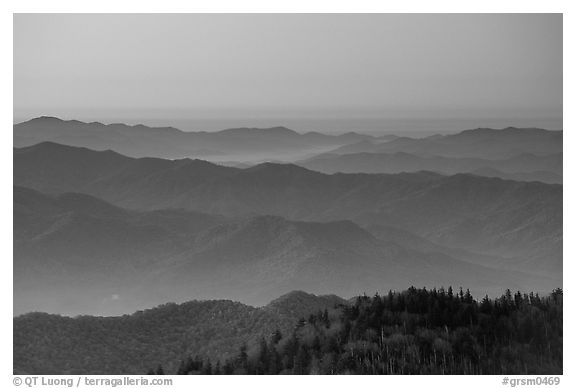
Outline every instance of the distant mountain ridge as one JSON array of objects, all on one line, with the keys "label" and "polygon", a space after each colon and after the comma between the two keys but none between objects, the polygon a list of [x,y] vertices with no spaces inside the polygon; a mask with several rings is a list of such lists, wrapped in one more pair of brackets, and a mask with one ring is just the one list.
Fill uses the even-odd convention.
[{"label": "distant mountain ridge", "polygon": [[477,175],[525,181],[540,181],[546,183],[562,183],[562,167],[563,157],[562,153],[546,155],[522,154],[506,159],[491,160],[476,158],[429,156],[421,156],[405,152],[381,153],[360,152],[343,154],[331,153],[319,155],[297,163],[302,166],[317,171],[327,173],[389,173],[412,172],[427,170],[445,174],[470,173]]},{"label": "distant mountain ridge", "polygon": [[331,152],[338,154],[343,154],[363,152],[376,153],[392,153],[403,152],[423,156],[438,156],[458,158],[507,159],[525,153],[529,153],[537,155],[556,154],[562,152],[563,132],[534,128],[521,128],[510,127],[499,130],[487,128],[480,128],[462,131],[456,134],[446,135],[438,135],[417,139],[402,137],[386,142],[362,141],[364,142],[343,146]]},{"label": "distant mountain ridge", "polygon": [[[28,188],[14,187],[14,305],[17,313],[39,309],[73,314],[95,312],[116,314],[167,301],[231,297],[253,304],[267,303],[272,298],[294,289],[323,294],[335,290],[344,295],[381,291],[380,287],[402,287],[413,284],[429,286],[466,283],[475,290],[498,293],[508,285],[522,290],[529,284],[531,288],[545,290],[558,284],[558,278],[517,272],[521,265],[517,267],[493,260],[486,263],[481,255],[466,254],[424,242],[406,232],[380,232],[376,235],[347,220],[325,222],[293,221],[277,216],[226,217],[176,209],[140,211],[122,209],[85,194],[67,193],[51,197]],[[524,264],[523,269],[554,268],[554,262]]]},{"label": "distant mountain ridge", "polygon": [[329,135],[312,132],[301,134],[285,127],[259,128],[235,128],[212,132],[185,132],[172,127],[149,127],[142,125],[110,124],[106,125],[98,122],[87,123],[76,120],[65,121],[54,117],[40,117],[14,125],[14,146],[19,147],[29,146],[47,141],[99,150],[113,150],[133,157],[158,157],[170,159],[188,157],[218,157],[222,155],[234,155],[255,153],[288,152],[304,152],[320,147],[335,147],[373,137],[354,133],[339,135]]},{"label": "distant mountain ridge", "polygon": [[76,192],[89,194],[121,207],[135,209],[155,209],[178,208],[230,216],[275,215],[294,220],[319,221],[351,220],[361,225],[382,225],[395,226],[440,244],[499,256],[522,257],[542,268],[560,268],[562,237],[562,186],[530,182],[518,182],[463,174],[444,176],[428,172],[393,174],[324,174],[293,165],[267,163],[244,169],[220,166],[202,161],[186,159],[172,161],[152,158],[133,159],[111,152],[101,152],[50,143],[44,143],[14,151],[14,184],[52,193]]}]

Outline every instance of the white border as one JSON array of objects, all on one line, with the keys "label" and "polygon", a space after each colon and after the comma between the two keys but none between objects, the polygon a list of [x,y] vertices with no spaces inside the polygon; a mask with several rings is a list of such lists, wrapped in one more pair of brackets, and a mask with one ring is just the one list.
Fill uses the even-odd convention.
[{"label": "white border", "polygon": [[[299,0],[247,0],[175,1],[167,0],[159,1],[143,0],[135,2],[114,0],[86,1],[56,0],[10,1],[3,7],[0,22],[3,55],[1,63],[2,69],[2,102],[0,106],[3,129],[0,133],[3,149],[0,153],[0,169],[2,178],[1,202],[3,218],[1,225],[2,271],[2,323],[1,362],[4,380],[3,386],[12,386],[12,126],[12,59],[12,13],[29,12],[42,13],[46,12],[157,13],[186,12],[294,12],[347,13],[380,12],[392,13],[407,12],[435,13],[476,12],[527,12],[564,13],[564,70],[564,107],[574,107],[574,76],[570,69],[576,69],[574,58],[574,42],[576,19],[574,15],[575,7],[568,1],[543,1],[527,0],[521,1],[485,0],[478,2],[447,0],[431,0],[383,2],[374,0],[364,1],[360,0],[350,1],[339,0],[325,1]],[[295,384],[307,386],[316,386],[325,382],[342,387],[358,383],[399,386],[486,387],[502,386],[500,376],[410,376],[389,376],[381,377],[367,376],[311,377],[293,376],[282,378],[271,376],[240,376],[213,378],[208,376],[178,378],[173,386],[187,386],[206,383],[214,386],[246,385],[268,387],[272,384],[279,388],[293,388]],[[576,386],[572,367],[574,359],[572,352],[575,337],[571,328],[575,327],[574,312],[574,293],[570,283],[574,280],[575,240],[574,229],[569,226],[575,215],[576,192],[574,182],[575,156],[569,151],[576,145],[573,113],[568,109],[564,109],[564,196],[566,200],[564,206],[565,259],[564,264],[565,321],[564,372],[560,386]]]}]

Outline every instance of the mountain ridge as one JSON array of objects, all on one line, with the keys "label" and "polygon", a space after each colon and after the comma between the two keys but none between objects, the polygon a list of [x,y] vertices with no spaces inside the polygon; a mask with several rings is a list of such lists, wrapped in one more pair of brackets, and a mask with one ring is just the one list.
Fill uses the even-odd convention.
[{"label": "mountain ridge", "polygon": [[46,192],[78,192],[92,195],[118,206],[135,210],[177,208],[232,216],[275,215],[293,220],[316,221],[350,220],[362,225],[375,224],[397,226],[437,243],[499,256],[526,256],[528,260],[540,258],[543,266],[550,262],[551,268],[557,268],[561,249],[562,186],[533,182],[520,182],[462,174],[447,176],[426,172],[391,174],[324,174],[293,165],[265,164],[247,169],[219,166],[207,162],[148,158],[136,159],[67,146],[39,146],[14,150],[14,184]]},{"label": "mountain ridge", "polygon": [[185,132],[173,127],[150,127],[140,124],[133,126],[120,123],[104,124],[97,122],[87,123],[76,120],[64,120],[53,117],[40,117],[14,125],[14,146],[19,147],[28,146],[46,141],[51,141],[74,146],[86,147],[96,150],[111,149],[126,155],[136,157],[152,156],[172,159],[186,157],[207,157],[219,159],[225,155],[238,155],[244,158],[260,158],[266,155],[278,155],[284,153],[298,153],[305,154],[318,147],[329,148],[346,144],[372,136],[356,134],[335,135],[306,133],[302,134],[290,129],[280,126],[268,128],[233,128],[212,132],[195,131]]},{"label": "mountain ridge", "polygon": [[554,131],[537,128],[508,128],[502,129],[478,128],[477,129],[465,130],[455,134],[445,135],[436,135],[418,139],[402,137],[381,143],[370,141],[342,146],[330,152],[342,154],[362,152],[383,153],[405,152],[421,156],[468,157],[487,159],[497,159],[510,158],[523,153],[530,153],[542,155],[562,152],[563,131]]},{"label": "mountain ridge", "polygon": [[411,246],[415,238],[408,234],[387,233],[378,237],[349,220],[320,222],[296,221],[270,215],[233,218],[175,209],[154,211],[128,210],[104,203],[85,194],[46,195],[30,189],[16,187],[14,193],[14,298],[17,311],[28,311],[42,306],[50,311],[84,312],[93,311],[124,311],[167,300],[179,301],[194,295],[198,298],[225,298],[233,295],[241,301],[259,305],[290,290],[300,289],[316,293],[325,293],[334,290],[347,294],[376,291],[380,284],[397,287],[413,284],[428,286],[464,281],[476,289],[499,293],[507,284],[523,290],[529,282],[533,287],[547,288],[558,283],[552,278],[520,272],[512,267],[498,268],[493,261],[484,265],[482,256],[467,255],[468,261],[460,260],[458,251],[418,243],[422,250]]},{"label": "mountain ridge", "polygon": [[476,158],[462,158],[435,156],[421,156],[401,151],[392,153],[383,153],[363,152],[344,154],[337,154],[331,153],[323,154],[295,163],[306,168],[325,173],[389,173],[412,172],[423,170],[428,170],[450,175],[458,173],[471,173],[477,175],[524,181],[537,180],[546,183],[562,183],[562,153],[541,156],[528,153],[523,153],[507,159],[491,160]]}]

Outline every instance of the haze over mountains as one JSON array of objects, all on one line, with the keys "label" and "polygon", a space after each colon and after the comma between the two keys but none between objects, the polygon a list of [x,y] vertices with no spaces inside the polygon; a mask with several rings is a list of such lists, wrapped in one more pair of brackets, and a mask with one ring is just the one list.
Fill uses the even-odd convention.
[{"label": "haze over mountains", "polygon": [[[44,117],[14,126],[14,313],[15,373],[141,373],[161,363],[172,371],[190,354],[222,360],[232,357],[245,342],[255,348],[259,340],[278,330],[289,334],[299,318],[350,302],[340,299],[413,287],[467,287],[477,297],[501,295],[506,289],[545,293],[562,285],[562,133],[537,129],[471,130],[458,134],[415,139],[393,136],[299,134],[283,127],[264,129],[240,128],[211,133],[185,133],[176,129],[77,122]],[[294,164],[261,160],[298,161]]]},{"label": "haze over mountains", "polygon": [[404,152],[382,153],[359,152],[357,153],[343,154],[333,153],[323,154],[298,163],[300,165],[310,169],[326,173],[342,172],[347,173],[388,173],[415,172],[425,170],[433,171],[448,175],[460,173],[470,173],[476,175],[523,181],[540,181],[546,183],[562,183],[562,153],[549,154],[540,156],[527,153],[520,154],[507,159],[489,159],[434,156],[421,156]]},{"label": "haze over mountains", "polygon": [[153,128],[142,125],[104,124],[98,122],[86,123],[75,120],[66,121],[52,117],[41,117],[14,125],[14,145],[19,148],[47,141],[99,150],[112,150],[131,157],[155,157],[173,159],[188,157],[197,158],[239,167],[246,167],[262,161],[293,162],[313,170],[329,173],[340,172],[393,173],[426,170],[444,174],[471,173],[477,175],[524,181],[540,181],[546,183],[562,183],[562,131],[550,131],[534,128],[507,128],[500,130],[481,128],[463,131],[452,135],[435,135],[417,139],[393,135],[373,136],[351,132],[343,135],[327,135],[316,132],[298,133],[285,127],[260,128],[235,128],[212,132],[184,132],[172,127],[159,127]]},{"label": "haze over mountains", "polygon": [[532,128],[522,129],[510,127],[502,130],[480,128],[461,132],[453,135],[435,135],[421,139],[399,138],[384,142],[377,139],[366,139],[360,142],[338,148],[327,153],[318,155],[297,163],[302,166],[325,173],[344,172],[386,173],[413,172],[423,170],[433,171],[444,174],[471,173],[477,175],[524,181],[540,181],[546,183],[562,183],[562,132]]},{"label": "haze over mountains", "polygon": [[41,117],[14,125],[14,144],[17,148],[47,141],[99,150],[113,150],[128,156],[139,157],[181,158],[190,157],[219,162],[234,166],[245,167],[263,160],[286,161],[299,161],[298,164],[313,170],[329,173],[341,172],[392,173],[427,170],[444,174],[471,173],[476,175],[524,181],[538,181],[546,183],[562,183],[562,132],[532,128],[522,129],[512,127],[501,130],[482,128],[464,131],[453,135],[436,135],[418,139],[388,135],[376,137],[351,132],[343,135],[326,135],[315,132],[300,134],[284,127],[262,128],[239,128],[210,132],[184,132],[172,127],[161,127],[153,128],[141,125],[86,123],[75,120],[66,121],[52,117]]},{"label": "haze over mountains", "polygon": [[[560,185],[548,185],[535,182],[517,182],[461,174],[446,176],[431,173],[397,174],[344,174],[326,175],[295,166],[266,163],[246,169],[225,167],[198,160],[185,159],[172,161],[152,158],[131,159],[112,152],[100,152],[48,143],[14,150],[14,184],[42,191],[58,193],[75,192],[90,194],[122,207],[137,209],[179,208],[235,216],[266,214],[311,221],[326,221],[348,219],[362,223],[386,224],[412,230],[441,242],[451,241],[466,246],[482,246],[487,249],[514,243],[524,247],[535,227],[542,227],[556,237],[560,230],[554,226],[561,217],[561,203],[562,189]],[[500,224],[501,218],[513,216],[515,224],[505,228]],[[536,233],[542,238],[549,234]]]},{"label": "haze over mountains", "polygon": [[541,155],[561,152],[563,135],[562,131],[552,131],[536,128],[519,128],[511,127],[500,130],[487,128],[468,129],[453,135],[435,135],[420,139],[401,137],[388,142],[381,143],[368,141],[364,141],[353,145],[340,147],[332,152],[342,154],[361,152],[404,152],[427,156],[435,155],[437,156],[467,158],[500,159],[510,158],[523,153],[530,153]]},{"label": "haze over mountains", "polygon": [[123,124],[114,124],[106,125],[98,122],[86,123],[75,120],[66,121],[53,117],[41,117],[14,125],[14,146],[19,147],[27,146],[47,141],[99,150],[113,150],[128,156],[141,157],[179,158],[190,157],[214,160],[255,160],[274,157],[293,158],[355,142],[373,137],[354,133],[339,135],[327,135],[316,132],[301,134],[284,127],[262,128],[236,128],[213,132],[184,132],[172,127],[163,127],[153,128],[142,125],[131,126]]},{"label": "haze over mountains", "polygon": [[[562,269],[561,186],[486,178],[470,175],[445,176],[424,172],[409,174],[322,174],[291,165],[264,164],[246,169],[225,167],[198,160],[133,159],[110,151],[95,151],[50,143],[14,150],[14,184],[32,189],[15,187],[15,299],[18,312],[45,308],[69,314],[95,312],[107,314],[128,311],[166,301],[182,301],[192,298],[225,298],[232,294],[239,300],[258,305],[293,289],[349,295],[414,284],[428,286],[462,283],[478,292],[497,293],[510,284],[521,290],[529,286],[545,290],[557,283]],[[389,232],[378,238],[361,227],[401,229],[399,238]],[[61,194],[55,198],[34,190]],[[413,244],[420,238],[430,244]],[[153,290],[143,285],[154,284]]]},{"label": "haze over mountains", "polygon": [[193,297],[197,299],[226,298],[230,295],[243,302],[260,305],[291,290],[302,289],[324,294],[337,288],[343,295],[353,295],[364,292],[385,292],[384,287],[401,287],[406,283],[431,286],[446,284],[466,284],[478,291],[485,290],[494,294],[509,283],[521,289],[529,281],[532,287],[547,288],[555,281],[547,276],[530,275],[455,259],[438,248],[421,251],[388,234],[386,239],[379,239],[350,221],[336,221],[323,223],[290,221],[276,216],[259,216],[240,219],[209,215],[181,210],[128,211],[83,194],[67,194],[51,197],[29,189],[15,187],[15,208],[14,221],[15,243],[14,249],[15,305],[20,312],[43,309],[68,314],[90,313],[111,314],[153,306],[166,300],[184,301]]},{"label": "haze over mountains", "polygon": [[[14,126],[16,145],[47,138],[85,145],[81,148],[49,141],[14,149],[14,191],[15,313],[37,310],[65,313],[119,314],[170,301],[223,298],[259,305],[295,289],[348,296],[411,286],[463,285],[478,293],[499,294],[506,288],[546,291],[561,284],[562,262],[562,185],[539,182],[562,182],[562,133],[537,129],[471,130],[458,134],[417,139],[355,135],[332,136],[309,133],[302,135],[284,128],[226,130],[215,133],[185,133],[175,129],[76,122],[44,117]],[[263,154],[270,151],[299,150],[332,144],[332,151],[301,162],[302,167],[292,164],[266,163],[236,168],[197,159],[169,159],[150,157],[152,146],[157,154],[171,149],[171,156],[193,153],[200,148],[231,152]],[[97,150],[110,146],[148,157],[127,156],[111,150]],[[489,178],[479,175],[491,175],[514,179]]]}]

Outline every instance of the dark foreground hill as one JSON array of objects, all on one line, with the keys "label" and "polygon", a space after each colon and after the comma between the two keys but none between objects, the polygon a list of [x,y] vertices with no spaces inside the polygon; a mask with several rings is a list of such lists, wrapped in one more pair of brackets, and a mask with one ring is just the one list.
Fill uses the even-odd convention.
[{"label": "dark foreground hill", "polygon": [[114,315],[159,304],[168,300],[177,302],[192,299],[229,298],[259,306],[291,290],[298,289],[321,294],[335,292],[344,296],[387,291],[379,287],[403,288],[412,284],[431,287],[444,284],[469,285],[474,292],[496,294],[508,287],[522,289],[545,290],[561,285],[561,279],[520,272],[514,268],[503,268],[497,261],[424,242],[406,232],[372,227],[378,237],[350,221],[311,222],[293,221],[277,216],[260,216],[232,218],[183,210],[138,211],[122,209],[85,194],[46,195],[27,188],[15,187],[14,192],[14,307],[17,314],[32,311],[47,311],[68,314],[97,314]]},{"label": "dark foreground hill", "polygon": [[[336,297],[318,297],[299,292],[291,293],[263,308],[255,308],[228,301],[211,301],[170,304],[124,316],[104,318],[87,316],[74,318],[35,313],[14,318],[14,374],[141,374],[146,372],[168,374],[535,374],[548,375],[563,374],[562,289],[556,289],[548,296],[507,292],[500,298],[476,300],[467,292],[439,289],[428,290],[412,288],[400,293],[390,291],[384,296],[360,296],[348,303]],[[291,312],[295,304],[304,316],[299,317]]]},{"label": "dark foreground hill", "polygon": [[[452,289],[429,290],[412,288],[400,293],[389,292],[386,296],[359,296],[351,305],[341,305],[339,309],[331,313],[321,311],[300,321],[289,337],[263,337],[256,346],[240,348],[236,355],[223,362],[191,355],[181,361],[177,369],[153,369],[148,373],[205,374],[476,374],[533,374],[556,375],[563,373],[563,312],[562,289],[555,289],[550,296],[541,297],[536,294],[513,293],[509,290],[502,296],[492,300],[487,297],[478,302],[467,292],[454,293]],[[560,379],[549,376],[546,381],[557,384]]]},{"label": "dark foreground hill", "polygon": [[[167,368],[176,368],[180,359],[191,353],[214,359],[224,359],[233,355],[243,345],[255,346],[260,338],[270,336],[276,332],[285,334],[290,332],[299,318],[327,309],[332,310],[337,304],[346,303],[343,299],[332,296],[317,296],[296,291],[260,309],[228,300],[194,301],[178,304],[170,303],[155,308],[117,317],[80,316],[73,318],[43,313],[30,313],[14,318],[14,374],[143,374],[150,368],[162,363]],[[298,305],[298,311],[294,311],[293,305]]]},{"label": "dark foreground hill", "polygon": [[186,159],[170,160],[149,158],[133,159],[111,152],[100,152],[49,143],[42,143],[31,147],[14,150],[14,184],[48,192],[63,193],[69,191],[90,194],[121,207],[143,210],[175,208],[234,216],[273,215],[295,220],[323,222],[349,219],[361,226],[375,225],[396,227],[439,244],[502,257],[504,261],[526,270],[558,275],[562,267],[562,186],[531,182],[521,182],[463,174],[444,176],[427,172],[395,174],[322,174],[298,166],[267,163],[244,169],[220,166],[203,161]]}]

